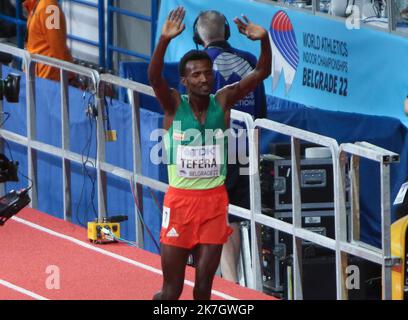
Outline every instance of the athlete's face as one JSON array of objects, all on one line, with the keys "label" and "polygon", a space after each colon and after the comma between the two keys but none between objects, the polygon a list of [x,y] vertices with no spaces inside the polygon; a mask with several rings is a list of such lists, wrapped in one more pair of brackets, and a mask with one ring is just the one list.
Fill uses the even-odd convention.
[{"label": "athlete's face", "polygon": [[182,84],[186,87],[188,92],[196,95],[203,96],[208,96],[211,92],[214,80],[213,72],[211,62],[208,60],[204,59],[202,60],[191,60],[187,62],[185,69],[185,75],[182,79]]}]

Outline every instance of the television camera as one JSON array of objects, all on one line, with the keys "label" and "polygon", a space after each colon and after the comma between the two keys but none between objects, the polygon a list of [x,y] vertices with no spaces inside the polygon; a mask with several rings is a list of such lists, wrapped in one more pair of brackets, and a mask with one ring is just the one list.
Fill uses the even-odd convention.
[{"label": "television camera", "polygon": [[[16,103],[19,101],[20,83],[20,79],[21,79],[20,75],[15,74],[11,73],[4,79],[0,79],[0,100],[3,100],[4,96],[8,102],[12,103]],[[4,53],[0,53],[0,63],[7,64],[12,61],[12,56]]]},{"label": "television camera", "polygon": [[[5,222],[22,209],[29,204],[31,200],[28,194],[29,188],[25,188],[18,191],[12,190],[0,198],[0,226],[4,225]],[[20,75],[14,74],[10,74],[4,79],[0,79],[0,100],[3,100],[4,96],[9,103],[16,103],[19,101],[20,85]],[[9,181],[19,181],[17,173],[19,163],[16,161],[10,161],[4,154],[0,153],[0,184]],[[4,53],[0,53],[0,63],[9,64],[12,60],[12,56]]]},{"label": "television camera", "polygon": [[14,74],[10,74],[5,78],[7,79],[0,79],[0,100],[4,100],[3,99],[4,96],[8,102],[12,103],[16,103],[19,101],[20,81],[20,75]]}]

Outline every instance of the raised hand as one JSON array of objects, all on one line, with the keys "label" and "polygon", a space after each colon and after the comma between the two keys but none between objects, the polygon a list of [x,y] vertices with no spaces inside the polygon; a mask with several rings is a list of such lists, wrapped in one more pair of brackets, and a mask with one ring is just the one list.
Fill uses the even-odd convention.
[{"label": "raised hand", "polygon": [[183,22],[182,24],[185,14],[185,10],[184,8],[180,6],[170,12],[163,26],[162,31],[162,36],[168,38],[168,39],[172,39],[178,36],[178,35],[182,33],[185,28],[185,24]]},{"label": "raised hand", "polygon": [[254,40],[259,40],[266,36],[267,36],[267,31],[262,27],[251,22],[250,21],[245,15],[242,15],[242,18],[246,21],[244,22],[240,19],[236,17],[233,21],[237,26],[239,32],[247,36],[249,39]]}]

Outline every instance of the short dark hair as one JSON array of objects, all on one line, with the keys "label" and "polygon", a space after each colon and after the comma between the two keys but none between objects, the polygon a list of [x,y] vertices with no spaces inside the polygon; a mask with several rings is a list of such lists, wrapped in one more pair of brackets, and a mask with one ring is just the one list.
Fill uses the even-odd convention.
[{"label": "short dark hair", "polygon": [[182,78],[185,74],[185,70],[187,62],[195,60],[208,60],[211,64],[212,67],[212,61],[210,57],[205,51],[197,50],[190,50],[182,57],[179,63],[179,74]]}]

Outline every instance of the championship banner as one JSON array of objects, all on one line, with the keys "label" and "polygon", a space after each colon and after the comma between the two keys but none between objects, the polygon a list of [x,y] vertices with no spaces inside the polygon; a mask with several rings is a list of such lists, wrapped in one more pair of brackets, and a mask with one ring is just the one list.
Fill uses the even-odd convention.
[{"label": "championship banner", "polygon": [[408,56],[408,38],[366,28],[358,19],[349,18],[345,21],[339,21],[267,4],[244,0],[225,0],[221,1],[211,0],[204,2],[196,0],[167,0],[161,2],[157,36],[160,35],[161,27],[169,11],[180,5],[186,8],[185,31],[170,44],[166,56],[166,62],[177,62],[186,51],[196,48],[193,39],[193,22],[201,11],[213,9],[221,12],[226,16],[231,26],[231,45],[259,56],[260,44],[249,40],[238,32],[233,21],[234,17],[240,17],[243,13],[252,21],[265,27],[269,32],[273,56],[271,76],[265,82],[267,94],[309,106],[334,111],[353,112],[372,115],[389,116],[399,119],[408,126],[408,118],[403,111],[403,104],[408,92],[408,64],[404,62]]}]

